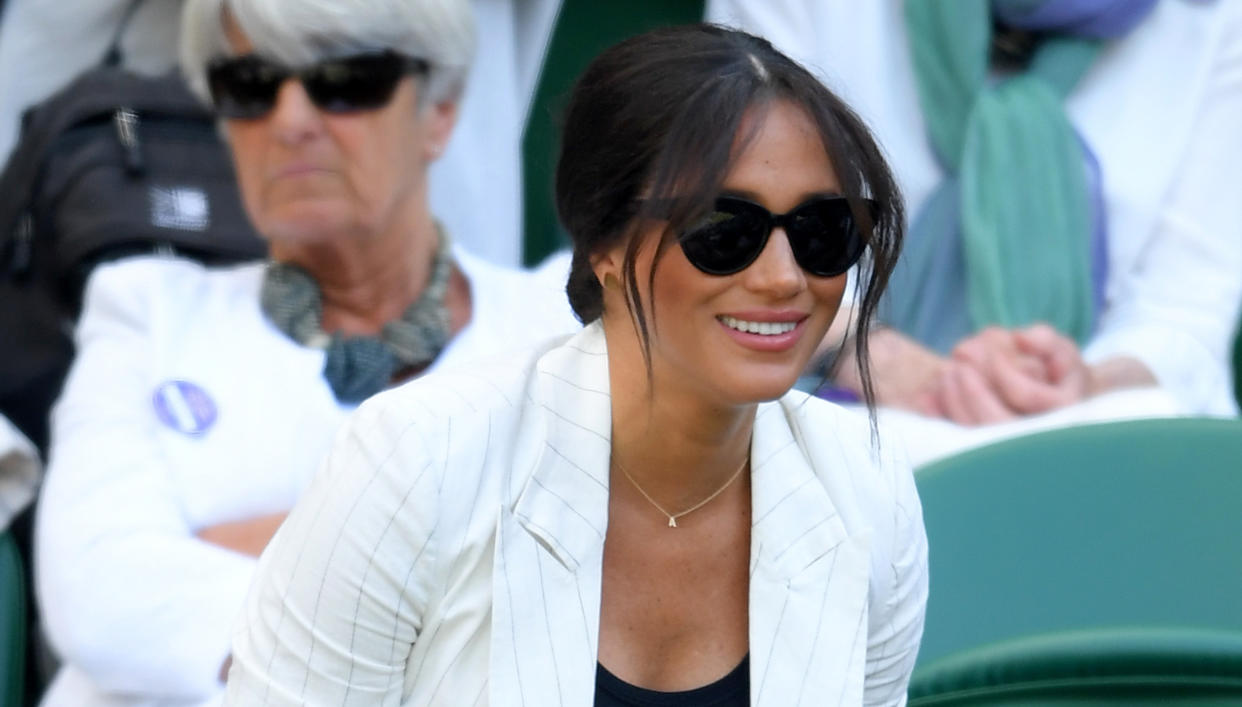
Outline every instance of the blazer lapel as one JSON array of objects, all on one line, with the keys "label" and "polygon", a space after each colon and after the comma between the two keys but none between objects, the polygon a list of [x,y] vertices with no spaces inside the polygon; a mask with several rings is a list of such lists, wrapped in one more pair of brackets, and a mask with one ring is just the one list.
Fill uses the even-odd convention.
[{"label": "blazer lapel", "polygon": [[[491,705],[563,705],[569,707],[593,704],[598,645],[603,545],[607,524],[611,415],[606,351],[602,329],[596,323],[539,359],[522,436],[546,440],[529,465],[517,464],[512,484],[515,501],[501,512],[496,534],[489,692]],[[861,703],[870,569],[869,535],[849,535],[781,402],[759,406],[752,445],[752,520],[750,598],[751,703],[760,707]],[[816,459],[819,464],[845,464],[839,459]]]},{"label": "blazer lapel", "polygon": [[588,705],[593,702],[598,640],[603,547],[607,518],[611,417],[606,349],[602,330],[596,323],[539,359],[530,395],[526,435],[546,440],[532,464],[514,478],[515,503],[502,510],[497,530],[494,570],[490,692],[492,705]]},{"label": "blazer lapel", "polygon": [[[870,571],[870,539],[868,534],[849,535],[826,489],[810,465],[807,450],[781,402],[762,405],[756,418],[752,449],[752,519],[750,601],[751,703],[761,707],[832,704],[861,704],[866,645],[867,600]],[[816,459],[816,464],[845,464],[844,459]]]}]

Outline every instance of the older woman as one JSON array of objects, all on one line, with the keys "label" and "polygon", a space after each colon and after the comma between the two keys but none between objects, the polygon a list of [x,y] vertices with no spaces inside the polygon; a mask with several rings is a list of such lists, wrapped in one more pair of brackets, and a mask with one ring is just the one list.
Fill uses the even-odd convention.
[{"label": "older woman", "polygon": [[759,38],[706,24],[643,34],[607,50],[587,69],[570,99],[557,178],[558,211],[575,244],[569,297],[586,330],[546,352],[469,376],[435,375],[376,398],[359,410],[317,479],[267,551],[236,642],[228,699],[231,704],[407,705],[685,705],[902,704],[920,638],[926,593],[926,543],[910,471],[886,441],[877,451],[866,419],[790,390],[839,310],[851,266],[864,259],[855,336],[865,342],[867,322],[895,262],[902,208],[884,161],[860,120],[811,75]]},{"label": "older woman", "polygon": [[80,352],[55,413],[51,465],[38,522],[38,588],[49,637],[66,664],[46,698],[49,704],[189,704],[217,699],[233,621],[261,550],[307,482],[341,421],[366,396],[425,371],[460,366],[487,355],[577,327],[562,296],[564,266],[533,275],[490,266],[455,247],[427,208],[427,170],[449,140],[475,40],[468,0],[369,0],[351,3],[348,13],[329,0],[191,0],[184,15],[183,64],[190,83],[215,105],[234,157],[244,203],[259,232],[270,242],[271,262],[217,271],[171,258],[143,257],[101,267],[91,278],[78,334]]}]

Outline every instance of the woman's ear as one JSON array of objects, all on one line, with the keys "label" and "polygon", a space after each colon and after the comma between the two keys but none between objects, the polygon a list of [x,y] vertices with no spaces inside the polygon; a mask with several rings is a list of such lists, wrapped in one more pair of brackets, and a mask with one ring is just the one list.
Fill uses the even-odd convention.
[{"label": "woman's ear", "polygon": [[591,256],[590,260],[592,269],[599,283],[603,289],[605,298],[609,297],[610,292],[622,293],[621,276],[623,271],[624,253],[623,248],[614,248]]},{"label": "woman's ear", "polygon": [[426,107],[427,135],[425,150],[425,157],[428,162],[432,162],[441,157],[446,149],[458,117],[459,109],[457,100],[444,100]]}]

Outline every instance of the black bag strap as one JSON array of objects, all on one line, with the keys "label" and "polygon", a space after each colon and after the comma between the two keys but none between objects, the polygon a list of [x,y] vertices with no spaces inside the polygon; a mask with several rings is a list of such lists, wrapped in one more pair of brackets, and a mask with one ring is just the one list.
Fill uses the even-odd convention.
[{"label": "black bag strap", "polygon": [[99,67],[86,72],[48,99],[31,109],[23,122],[25,128],[0,177],[0,269],[13,263],[4,262],[11,253],[9,242],[18,236],[22,218],[32,197],[47,152],[63,132],[81,122],[103,116],[111,117],[121,107],[132,101],[130,108],[143,115],[159,115],[211,121],[211,112],[196,99],[176,73],[157,78],[146,78],[115,67]]},{"label": "black bag strap", "polygon": [[130,0],[122,15],[120,22],[115,30],[99,66],[112,67],[121,67],[124,58],[121,43],[125,33],[129,26],[138,8],[146,0]]}]

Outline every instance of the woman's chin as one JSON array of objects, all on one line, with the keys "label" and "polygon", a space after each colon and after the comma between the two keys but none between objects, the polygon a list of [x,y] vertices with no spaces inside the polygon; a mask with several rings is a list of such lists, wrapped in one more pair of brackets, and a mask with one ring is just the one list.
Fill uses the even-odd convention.
[{"label": "woman's chin", "polygon": [[746,404],[769,402],[779,399],[791,390],[797,381],[797,375],[791,375],[786,371],[763,372],[758,371],[744,377],[740,376],[731,381],[729,397]]},{"label": "woman's chin", "polygon": [[325,208],[301,208],[282,210],[263,219],[259,230],[272,244],[304,245],[337,242],[357,230],[355,223],[337,210]]}]

